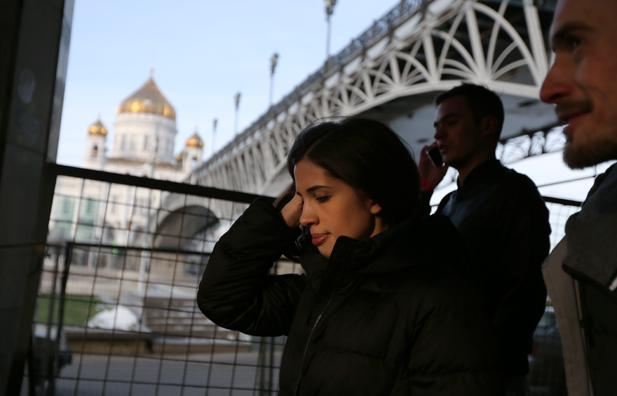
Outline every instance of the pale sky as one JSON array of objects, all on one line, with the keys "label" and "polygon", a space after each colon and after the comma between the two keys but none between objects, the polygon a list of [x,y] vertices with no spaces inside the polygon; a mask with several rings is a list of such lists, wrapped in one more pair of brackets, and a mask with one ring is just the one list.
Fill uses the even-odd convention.
[{"label": "pale sky", "polygon": [[[112,143],[117,106],[148,79],[152,69],[158,86],[176,109],[178,130],[175,152],[179,152],[196,127],[205,142],[205,159],[234,137],[234,96],[237,91],[243,93],[237,122],[240,132],[267,110],[270,85],[270,57],[275,52],[279,52],[279,62],[274,81],[274,103],[278,101],[323,64],[326,50],[326,26],[323,0],[277,0],[249,1],[164,0],[136,1],[113,0],[77,0],[73,20],[67,79],[62,119],[58,162],[83,167],[86,144],[86,129],[99,115],[109,130],[108,148]],[[371,0],[338,0],[332,20],[331,53],[336,53],[397,4],[398,0],[382,2]],[[526,160],[511,166],[528,175],[539,185],[593,175],[597,170],[570,171],[561,162],[561,153]],[[592,182],[589,178],[584,181],[540,188],[543,194],[582,200]],[[217,135],[213,145],[212,124],[214,118],[218,119]]]},{"label": "pale sky", "polygon": [[[238,118],[240,132],[257,119],[268,107],[270,80],[270,57],[276,51],[280,55],[274,82],[274,102],[278,101],[323,64],[326,50],[326,26],[323,0],[264,0],[260,1],[152,0],[129,1],[121,0],[77,0],[75,7],[60,139],[58,162],[83,167],[87,127],[100,115],[103,122],[113,135],[117,106],[146,81],[153,68],[155,81],[176,110],[178,131],[175,152],[179,152],[196,127],[206,144],[205,157],[210,155],[212,147],[212,120],[218,117],[218,126],[214,149],[220,148],[234,136],[234,94],[239,91],[242,95]],[[339,0],[332,17],[331,53],[336,53],[393,7],[399,1]],[[113,137],[108,136],[108,148]]]}]

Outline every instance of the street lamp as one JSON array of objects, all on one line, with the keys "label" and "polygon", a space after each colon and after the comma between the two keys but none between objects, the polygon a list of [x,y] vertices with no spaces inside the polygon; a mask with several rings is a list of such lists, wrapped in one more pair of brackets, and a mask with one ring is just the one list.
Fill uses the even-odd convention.
[{"label": "street lamp", "polygon": [[327,27],[326,50],[326,61],[330,56],[330,49],[331,29],[331,17],[334,11],[334,8],[336,4],[336,0],[325,0],[325,7]]},{"label": "street lamp", "polygon": [[237,134],[238,130],[238,114],[241,98],[241,93],[237,92],[234,97],[235,110],[234,123],[234,133]]},{"label": "street lamp", "polygon": [[216,118],[213,119],[212,127],[212,131],[211,148],[211,156],[213,155],[215,142],[216,136],[217,127],[218,123],[218,119]]},{"label": "street lamp", "polygon": [[276,53],[273,53],[270,59],[270,84],[269,101],[269,105],[272,106],[273,100],[273,95],[274,77],[277,65],[278,64],[279,54],[275,52]]}]

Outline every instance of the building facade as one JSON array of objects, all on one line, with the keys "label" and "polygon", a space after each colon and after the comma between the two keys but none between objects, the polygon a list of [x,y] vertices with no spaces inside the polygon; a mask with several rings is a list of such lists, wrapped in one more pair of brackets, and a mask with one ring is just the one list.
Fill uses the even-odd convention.
[{"label": "building facade", "polygon": [[[177,136],[176,111],[151,77],[138,89],[119,104],[112,134],[100,118],[88,127],[84,166],[91,169],[173,181],[184,181],[196,166],[202,162],[204,143],[196,130],[186,141],[180,151],[176,153],[175,142]],[[155,190],[62,177],[57,180],[56,189],[50,224],[50,242],[62,243],[67,241],[88,242],[125,246],[129,245],[149,246],[148,233],[154,210],[160,206],[162,192]],[[95,265],[86,261],[83,265]]]}]

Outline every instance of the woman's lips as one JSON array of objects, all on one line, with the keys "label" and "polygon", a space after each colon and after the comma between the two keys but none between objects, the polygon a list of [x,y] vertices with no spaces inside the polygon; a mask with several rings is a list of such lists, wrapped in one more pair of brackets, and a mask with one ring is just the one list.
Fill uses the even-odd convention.
[{"label": "woman's lips", "polygon": [[311,234],[311,241],[314,246],[319,246],[324,243],[327,237],[327,234]]}]

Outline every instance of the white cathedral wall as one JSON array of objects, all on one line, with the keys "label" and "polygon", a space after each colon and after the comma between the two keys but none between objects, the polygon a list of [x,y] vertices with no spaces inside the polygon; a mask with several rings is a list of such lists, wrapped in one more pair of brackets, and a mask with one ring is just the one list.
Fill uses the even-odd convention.
[{"label": "white cathedral wall", "polygon": [[186,147],[186,153],[185,158],[183,164],[183,171],[186,176],[201,162],[202,158],[203,149],[192,147]]},{"label": "white cathedral wall", "polygon": [[[121,113],[117,115],[114,130],[114,142],[111,156],[116,157],[124,157],[148,161],[152,161],[155,148],[158,145],[156,157],[158,162],[174,163],[174,154],[175,138],[177,133],[175,121],[164,117],[152,114],[134,113]],[[158,144],[155,142],[158,135]]]},{"label": "white cathedral wall", "polygon": [[[85,167],[93,169],[103,169],[105,164],[106,152],[106,137],[98,135],[89,135],[88,137],[86,150],[85,157]],[[97,147],[95,152],[94,147]]]}]

